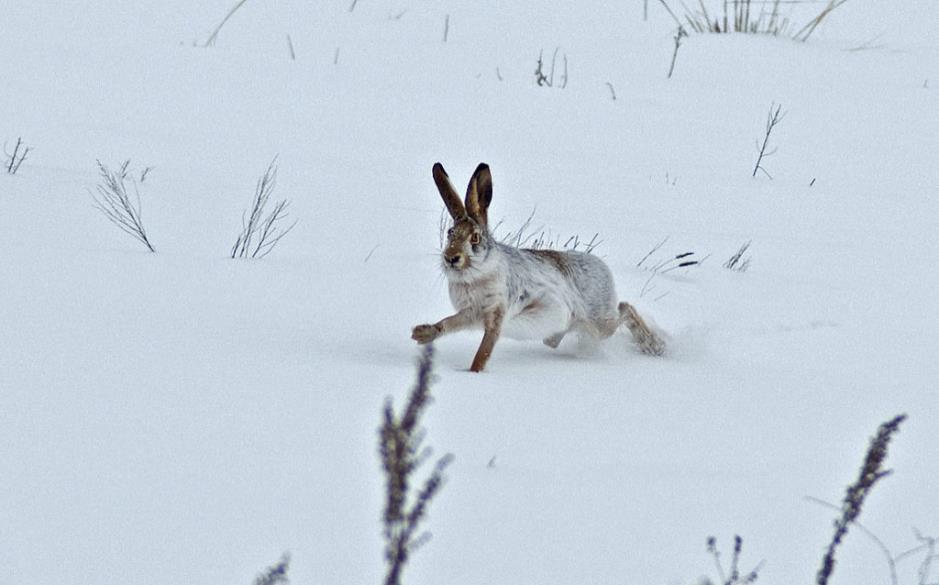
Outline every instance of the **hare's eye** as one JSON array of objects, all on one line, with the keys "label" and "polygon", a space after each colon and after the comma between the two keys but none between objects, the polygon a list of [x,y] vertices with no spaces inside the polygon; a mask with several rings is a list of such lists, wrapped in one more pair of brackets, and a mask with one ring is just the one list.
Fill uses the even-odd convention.
[{"label": "hare's eye", "polygon": [[448,237],[452,237],[454,233],[454,228],[450,228],[449,230],[448,228],[447,235]]},{"label": "hare's eye", "polygon": [[470,238],[470,243],[473,245],[478,245],[480,242],[480,234],[478,233],[473,233]]}]

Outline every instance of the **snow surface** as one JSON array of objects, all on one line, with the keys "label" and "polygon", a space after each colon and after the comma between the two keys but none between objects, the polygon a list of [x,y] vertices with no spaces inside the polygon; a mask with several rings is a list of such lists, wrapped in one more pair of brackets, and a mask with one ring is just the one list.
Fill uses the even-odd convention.
[{"label": "snow surface", "polygon": [[[728,557],[734,533],[744,536],[743,569],[765,559],[759,583],[812,583],[835,514],[803,497],[840,501],[878,424],[903,411],[909,414],[887,460],[895,472],[870,495],[861,520],[897,553],[916,544],[911,528],[939,536],[937,414],[939,282],[939,5],[933,0],[847,2],[805,44],[754,36],[697,36],[684,40],[670,81],[673,24],[653,1],[645,23],[641,3],[442,2],[333,2],[247,2],[222,30],[214,47],[199,47],[234,2],[104,2],[5,3],[0,10],[0,137],[10,149],[19,135],[34,149],[16,176],[0,175],[0,584],[245,584],[286,550],[292,552],[291,582],[301,584],[380,583],[383,569],[380,516],[383,486],[375,441],[384,399],[402,402],[415,374],[411,326],[441,318],[450,310],[437,258],[440,205],[429,171],[438,159],[461,184],[480,160],[492,165],[495,187],[491,217],[517,227],[536,207],[535,224],[562,235],[599,236],[621,293],[670,335],[668,358],[643,358],[624,335],[592,350],[567,339],[559,350],[504,339],[482,375],[467,373],[478,333],[440,339],[434,401],[425,420],[429,445],[457,456],[427,521],[434,539],[415,554],[404,575],[407,584],[688,584],[716,572],[703,544],[713,534]],[[277,153],[280,172],[275,197],[289,198],[297,226],[264,261],[231,261],[227,256],[258,177]],[[113,167],[128,157],[137,172],[154,167],[141,187],[144,219],[158,253],[152,254],[109,224],[92,205],[96,158]],[[854,530],[839,553],[833,583],[889,583],[887,563],[871,540]],[[568,87],[538,88],[532,76],[537,55],[556,49],[570,61]],[[768,109],[775,101],[788,113],[771,138],[778,152],[764,163],[774,178],[750,177]],[[693,250],[703,265],[657,275],[635,265],[667,235],[654,260]],[[735,273],[720,266],[746,240],[752,240],[750,270]],[[915,583],[916,560],[900,563],[900,583]]]}]

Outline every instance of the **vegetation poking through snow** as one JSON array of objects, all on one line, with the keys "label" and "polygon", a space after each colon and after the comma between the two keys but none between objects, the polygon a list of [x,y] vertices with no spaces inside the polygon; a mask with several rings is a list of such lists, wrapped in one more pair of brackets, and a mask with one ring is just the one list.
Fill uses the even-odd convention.
[{"label": "vegetation poking through snow", "polygon": [[669,70],[668,73],[667,78],[671,78],[673,73],[679,49],[683,38],[688,36],[683,26],[679,26],[674,37],[674,49]]},{"label": "vegetation poking through snow", "polygon": [[[847,0],[827,0],[821,11],[814,13],[816,0],[725,0],[718,5],[701,0],[695,5],[690,6],[679,0],[682,10],[680,15],[674,11],[667,0],[658,0],[679,27],[686,26],[692,31],[698,33],[730,33],[765,34],[775,36],[785,36],[804,43],[815,30],[834,10],[847,2]],[[803,5],[807,5],[813,11],[812,15],[803,27],[795,30],[791,18],[792,13]]]},{"label": "vegetation poking through snow", "polygon": [[816,579],[817,585],[827,585],[835,566],[835,553],[847,533],[848,529],[859,517],[865,499],[878,481],[893,471],[882,469],[891,438],[899,430],[899,426],[906,418],[906,414],[901,414],[879,426],[876,436],[872,438],[857,480],[848,487],[843,501],[841,516],[834,521],[835,531],[823,557]]},{"label": "vegetation poking through snow", "polygon": [[[545,65],[543,59],[543,50],[540,50],[536,65],[535,78],[537,86],[554,87],[555,81],[555,73],[559,48],[555,48],[553,53],[549,70],[545,72]],[[568,62],[567,55],[563,54],[563,71],[560,76],[558,88],[566,88],[568,81]]]},{"label": "vegetation poking through snow", "polygon": [[[533,227],[533,223],[536,209],[533,210],[519,228],[513,230],[498,238],[503,243],[517,248],[532,249],[537,250],[541,249],[567,251],[578,251],[590,254],[604,241],[600,239],[599,232],[595,233],[589,240],[582,240],[579,235],[565,236],[554,234],[543,226]],[[493,232],[497,232],[502,225],[502,220],[493,227]]]},{"label": "vegetation poking through snow", "polygon": [[282,200],[272,204],[272,208],[268,211],[272,194],[276,186],[277,170],[275,156],[265,172],[258,180],[253,201],[251,207],[242,214],[242,228],[230,252],[230,258],[262,258],[270,253],[281,239],[289,233],[296,224],[296,220],[285,228],[281,226],[288,217],[289,200]]},{"label": "vegetation poking through snow", "polygon": [[386,480],[386,499],[383,517],[383,534],[385,541],[386,576],[384,585],[400,585],[402,571],[413,552],[431,538],[429,533],[419,531],[431,500],[437,495],[445,480],[444,471],[454,458],[449,453],[437,460],[429,476],[425,479],[421,488],[415,492],[412,481],[418,468],[432,456],[432,449],[421,445],[426,434],[420,427],[421,416],[431,401],[430,388],[433,378],[433,346],[429,343],[423,350],[418,366],[417,380],[409,395],[401,416],[395,414],[390,397],[386,402],[383,414],[383,422],[379,432],[379,452]]},{"label": "vegetation poking through snow", "polygon": [[[721,560],[721,554],[717,546],[716,538],[712,536],[707,539],[707,552],[713,557],[719,579],[716,585],[750,585],[757,581],[759,571],[763,564],[763,560],[749,572],[741,573],[740,568],[743,538],[735,534],[734,545],[729,565],[726,571]],[[711,579],[705,578],[701,581],[701,585],[715,585]]]},{"label": "vegetation poking through snow", "polygon": [[[150,241],[143,223],[140,195],[136,181],[128,176],[130,159],[124,161],[117,170],[113,171],[101,162],[97,160],[100,182],[96,187],[96,192],[93,196],[95,205],[110,222],[145,245],[151,253],[156,251]],[[128,192],[127,185],[128,180],[131,184],[134,192],[133,196]]]},{"label": "vegetation poking through snow", "polygon": [[772,156],[778,149],[767,150],[770,137],[774,128],[783,120],[786,114],[781,111],[781,106],[774,103],[770,106],[765,126],[765,133],[761,144],[758,141],[758,157],[751,176],[756,178],[757,172],[762,171],[768,178],[772,179],[771,175],[763,166],[763,159]]},{"label": "vegetation poking through snow", "polygon": [[750,257],[743,258],[751,245],[751,241],[746,241],[723,265],[723,267],[730,270],[738,272],[744,272],[749,268],[751,259]]},{"label": "vegetation poking through snow", "polygon": [[247,0],[238,0],[222,20],[216,27],[204,43],[203,46],[206,47],[214,46],[216,42],[219,33],[224,26],[235,13],[245,4]]},{"label": "vegetation poking through snow", "polygon": [[262,573],[257,576],[253,585],[273,585],[288,584],[289,580],[287,574],[289,569],[290,557],[289,553],[284,553],[278,563],[269,567]]},{"label": "vegetation poking through snow", "polygon": [[5,145],[4,152],[6,154],[7,160],[4,166],[7,173],[11,175],[15,175],[26,158],[31,149],[23,143],[22,138],[18,137],[12,152],[8,152]]}]

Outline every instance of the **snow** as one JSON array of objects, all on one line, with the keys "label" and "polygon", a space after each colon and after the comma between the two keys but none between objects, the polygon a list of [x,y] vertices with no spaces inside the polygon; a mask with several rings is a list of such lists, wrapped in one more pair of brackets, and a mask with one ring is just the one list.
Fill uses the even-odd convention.
[{"label": "snow", "polygon": [[[450,309],[437,255],[441,204],[429,172],[438,159],[460,185],[481,160],[491,164],[495,188],[490,217],[512,230],[530,215],[553,234],[602,237],[597,252],[612,268],[620,294],[669,334],[671,351],[664,360],[641,356],[623,334],[594,349],[567,339],[556,352],[537,344],[501,340],[484,374],[468,373],[478,332],[438,340],[434,400],[425,421],[430,446],[457,456],[427,521],[433,536],[405,570],[405,583],[686,584],[716,572],[703,544],[713,534],[728,558],[734,533],[744,537],[743,568],[765,560],[759,583],[811,582],[830,534],[833,513],[802,497],[840,501],[878,424],[903,411],[910,415],[891,447],[888,465],[896,471],[874,489],[860,519],[897,553],[914,545],[912,528],[939,535],[936,360],[939,206],[939,47],[934,32],[939,6],[928,0],[911,0],[888,9],[868,0],[846,3],[805,44],[745,35],[685,38],[669,81],[673,25],[653,1],[645,23],[641,5],[504,2],[359,3],[247,2],[223,28],[214,47],[199,47],[232,5],[229,1],[140,3],[107,1],[83,4],[11,3],[3,8],[0,137],[10,148],[19,135],[33,149],[18,173],[0,181],[0,583],[245,583],[290,550],[292,583],[379,583],[382,577],[381,511],[383,483],[377,458],[377,429],[386,396],[400,405],[413,380],[416,351],[409,328],[447,315]],[[279,170],[275,199],[289,198],[296,228],[262,261],[227,258],[257,180],[277,154]],[[154,167],[140,187],[144,218],[156,255],[111,226],[92,205],[97,159],[114,168],[128,157],[135,172]],[[888,583],[887,563],[871,540],[854,530],[840,551],[833,583]],[[657,275],[635,264],[668,235],[655,259],[693,250],[703,265]],[[533,72],[538,54],[569,57],[568,87],[536,87]],[[787,113],[772,135],[766,176],[750,177],[771,102]],[[720,265],[749,239],[752,263],[744,273]],[[916,562],[901,563],[901,583],[914,583]]]}]

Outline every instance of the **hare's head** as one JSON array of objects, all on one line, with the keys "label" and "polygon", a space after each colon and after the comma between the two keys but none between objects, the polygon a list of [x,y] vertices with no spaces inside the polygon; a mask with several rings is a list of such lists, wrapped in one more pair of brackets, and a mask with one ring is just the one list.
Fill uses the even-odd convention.
[{"label": "hare's head", "polygon": [[458,273],[480,267],[489,257],[493,244],[488,228],[487,213],[492,196],[492,181],[488,165],[480,164],[472,175],[468,185],[465,200],[461,201],[452,185],[446,172],[440,163],[436,163],[433,168],[433,177],[442,198],[454,222],[448,232],[446,244],[442,253],[444,270]]}]

